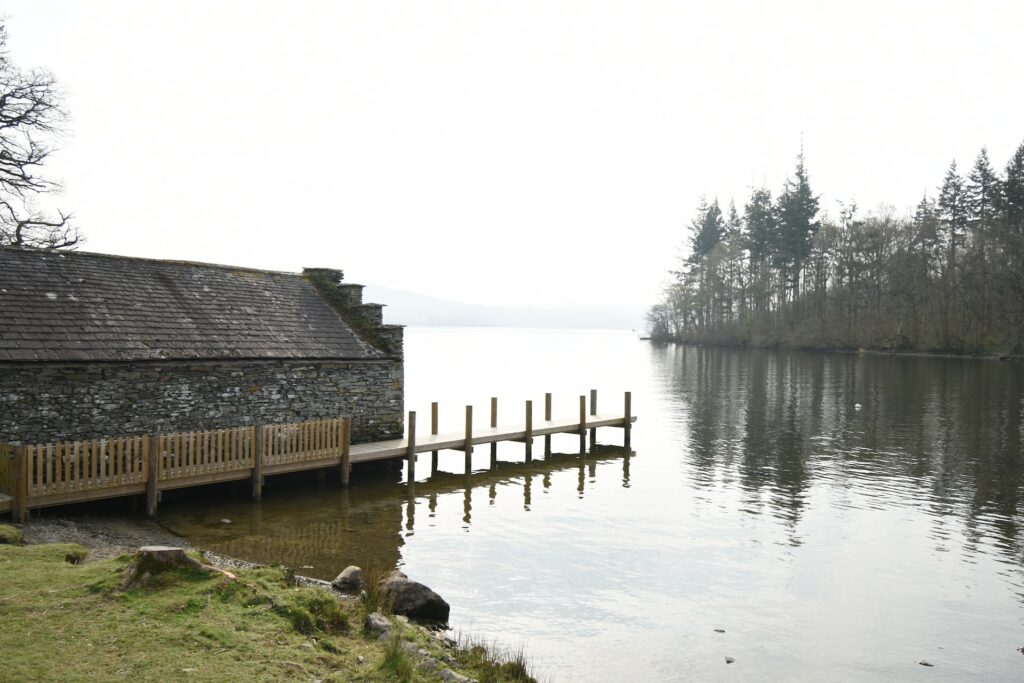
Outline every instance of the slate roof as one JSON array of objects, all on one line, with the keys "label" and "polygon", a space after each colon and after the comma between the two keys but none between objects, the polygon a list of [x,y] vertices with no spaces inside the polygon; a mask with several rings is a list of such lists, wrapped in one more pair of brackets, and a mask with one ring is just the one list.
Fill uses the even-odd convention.
[{"label": "slate roof", "polygon": [[383,357],[387,354],[362,341],[334,310],[301,275],[198,263],[152,260],[91,253],[44,251],[0,248],[0,361],[133,361],[221,359],[362,359]]}]

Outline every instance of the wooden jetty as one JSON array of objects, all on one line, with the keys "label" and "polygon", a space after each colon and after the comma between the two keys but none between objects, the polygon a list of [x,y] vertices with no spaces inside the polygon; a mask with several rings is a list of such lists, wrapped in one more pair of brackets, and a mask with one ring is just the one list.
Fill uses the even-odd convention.
[{"label": "wooden jetty", "polygon": [[534,439],[544,437],[544,454],[551,453],[551,435],[563,433],[579,435],[581,453],[585,452],[588,434],[592,445],[596,444],[596,430],[603,426],[623,429],[623,446],[629,447],[632,422],[631,393],[625,393],[622,413],[597,413],[597,391],[590,391],[589,408],[586,395],[579,397],[579,413],[571,418],[552,419],[552,394],[545,394],[544,418],[535,422],[532,401],[525,401],[522,421],[510,426],[497,425],[497,399],[492,399],[489,426],[475,429],[472,406],[466,406],[465,429],[456,433],[438,434],[438,403],[431,404],[431,434],[417,435],[417,413],[409,411],[406,438],[351,445],[351,418],[342,418],[299,423],[240,427],[144,436],[137,435],[23,446],[0,445],[0,512],[10,511],[15,522],[27,519],[29,509],[119,497],[145,494],[147,514],[156,516],[161,491],[221,482],[250,480],[254,500],[260,500],[265,476],[305,470],[338,469],[343,487],[349,484],[352,463],[404,458],[410,479],[414,479],[418,454],[432,452],[432,473],[438,471],[439,450],[463,450],[465,473],[471,472],[474,446],[492,444],[491,463],[496,464],[496,444],[505,441],[524,442],[527,461],[531,459]]}]

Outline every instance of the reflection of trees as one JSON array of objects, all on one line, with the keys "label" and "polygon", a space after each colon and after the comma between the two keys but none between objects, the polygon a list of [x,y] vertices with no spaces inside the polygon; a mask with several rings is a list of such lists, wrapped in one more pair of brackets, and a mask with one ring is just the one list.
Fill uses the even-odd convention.
[{"label": "reflection of trees", "polygon": [[[311,484],[316,476],[305,474],[274,480],[274,490],[259,504],[237,504],[213,516],[186,497],[164,506],[162,521],[169,529],[199,546],[233,557],[297,568],[311,566],[300,573],[331,580],[347,564],[395,566],[400,561],[404,535],[415,530],[417,505],[424,503],[431,514],[441,505],[459,505],[463,524],[471,525],[473,506],[491,503],[506,484],[521,484],[524,509],[530,509],[539,487],[549,489],[553,473],[576,469],[580,474],[576,495],[584,496],[587,477],[595,479],[602,464],[622,463],[613,467],[620,472],[623,486],[629,487],[629,453],[618,447],[597,446],[585,455],[553,454],[528,463],[499,461],[491,469],[466,475],[441,472],[409,486],[400,482],[400,470],[378,468],[375,473],[355,471],[351,489]],[[231,518],[232,524],[220,524],[222,512]]]},{"label": "reflection of trees", "polygon": [[743,508],[754,512],[769,504],[773,513],[796,526],[811,484],[817,480],[900,505],[926,505],[935,521],[937,536],[943,536],[942,526],[957,518],[967,525],[968,541],[989,535],[1020,562],[1022,555],[1019,526],[1024,510],[1024,473],[1021,414],[1024,403],[1024,369],[1018,365],[988,361],[798,353],[669,346],[654,349],[656,371],[663,373],[668,402],[678,402],[685,420],[688,448],[684,458],[696,487],[709,487],[720,481],[736,481],[743,491]]}]

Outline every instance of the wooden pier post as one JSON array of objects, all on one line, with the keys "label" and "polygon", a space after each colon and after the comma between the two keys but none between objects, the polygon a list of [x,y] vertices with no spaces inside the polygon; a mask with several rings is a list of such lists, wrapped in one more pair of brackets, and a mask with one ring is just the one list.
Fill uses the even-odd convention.
[{"label": "wooden pier post", "polygon": [[629,450],[630,446],[631,424],[631,392],[625,392],[624,401],[624,417],[625,421],[624,426],[624,447]]},{"label": "wooden pier post", "polygon": [[351,466],[350,455],[351,429],[352,418],[345,418],[343,422],[342,449],[341,466],[340,464],[341,476],[341,485],[348,488],[350,481]]},{"label": "wooden pier post", "polygon": [[[590,415],[596,417],[597,413],[597,389],[591,389],[590,394]],[[590,430],[590,445],[591,449],[595,448],[597,429],[592,427]]]},{"label": "wooden pier post", "polygon": [[533,411],[532,400],[527,400],[525,404],[525,458],[528,463],[532,460],[533,430]]},{"label": "wooden pier post", "polygon": [[[497,405],[498,401],[497,397],[492,397],[490,405],[490,427],[493,429],[497,427]],[[491,468],[495,468],[497,464],[497,442],[492,442],[490,445],[490,462]]]},{"label": "wooden pier post", "polygon": [[[552,419],[552,393],[545,393],[545,421],[549,423]],[[551,435],[547,434],[544,438],[545,448],[544,453],[546,457],[551,455]]]},{"label": "wooden pier post", "polygon": [[[435,437],[438,433],[438,402],[432,402],[431,407],[431,435]],[[437,473],[438,469],[438,450],[432,451],[431,464],[431,474],[433,475]]]},{"label": "wooden pier post", "polygon": [[251,475],[252,481],[252,499],[256,502],[260,502],[262,497],[263,477],[262,471],[263,465],[263,452],[264,430],[263,426],[254,426],[252,458],[253,456],[253,466]]},{"label": "wooden pier post", "polygon": [[11,466],[12,486],[12,522],[23,523],[27,521],[28,515],[29,470],[27,452],[27,447],[19,446],[14,449]]},{"label": "wooden pier post", "polygon": [[473,409],[472,405],[466,405],[465,437],[465,474],[469,475],[472,471],[472,454],[473,450],[472,441],[472,423]]},{"label": "wooden pier post", "polygon": [[407,482],[410,484],[415,481],[416,455],[416,411],[409,411],[408,416],[407,461]]},{"label": "wooden pier post", "polygon": [[579,404],[579,414],[580,420],[579,424],[580,450],[581,455],[586,452],[586,396],[581,394]]},{"label": "wooden pier post", "polygon": [[159,499],[159,489],[158,482],[160,470],[160,439],[159,435],[148,436],[146,441],[147,449],[147,503],[146,508],[147,516],[151,518],[156,517]]}]

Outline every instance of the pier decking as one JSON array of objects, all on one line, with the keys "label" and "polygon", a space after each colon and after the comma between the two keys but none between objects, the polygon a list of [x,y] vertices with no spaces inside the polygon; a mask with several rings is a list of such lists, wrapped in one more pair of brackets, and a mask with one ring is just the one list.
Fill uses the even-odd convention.
[{"label": "pier decking", "polygon": [[414,478],[418,453],[432,453],[432,472],[437,472],[439,450],[463,450],[465,472],[471,472],[473,447],[490,444],[492,463],[496,461],[496,445],[500,442],[524,442],[527,461],[532,458],[534,439],[544,437],[544,453],[550,453],[552,434],[579,434],[581,452],[585,451],[588,432],[591,445],[596,444],[596,429],[603,427],[622,428],[624,446],[628,447],[633,417],[630,393],[626,393],[622,414],[596,413],[596,391],[591,391],[589,408],[585,396],[580,396],[578,417],[552,419],[551,394],[545,395],[544,419],[534,423],[532,401],[526,401],[522,423],[502,426],[497,425],[497,399],[491,399],[490,425],[474,429],[472,406],[467,406],[464,432],[438,434],[437,403],[432,404],[430,435],[417,434],[416,412],[409,412],[406,438],[350,445],[351,423],[350,418],[146,436],[130,436],[16,447],[0,444],[0,512],[11,511],[14,521],[25,521],[29,509],[125,496],[146,494],[148,515],[155,516],[161,491],[228,481],[251,480],[253,499],[260,500],[265,476],[305,470],[338,468],[342,484],[348,486],[352,464],[400,458],[406,461],[410,479]]}]

